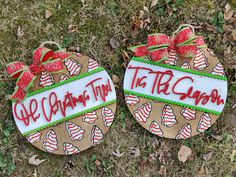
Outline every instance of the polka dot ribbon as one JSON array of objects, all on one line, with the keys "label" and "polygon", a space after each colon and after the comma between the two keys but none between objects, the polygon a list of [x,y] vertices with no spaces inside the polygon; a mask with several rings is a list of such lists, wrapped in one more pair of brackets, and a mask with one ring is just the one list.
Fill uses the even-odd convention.
[{"label": "polka dot ribbon", "polygon": [[35,80],[37,75],[44,71],[47,72],[54,73],[63,71],[64,67],[62,61],[69,57],[70,55],[63,50],[59,50],[55,52],[52,50],[45,47],[40,47],[35,50],[33,54],[33,58],[34,62],[29,66],[22,62],[16,61],[8,64],[6,68],[9,75],[13,78],[17,79],[16,84],[15,90],[11,98],[18,101],[23,101],[29,91],[30,88],[32,88],[34,80]]},{"label": "polka dot ribbon", "polygon": [[149,57],[154,61],[160,61],[165,60],[169,58],[168,53],[170,50],[174,50],[179,55],[185,58],[189,58],[190,59],[195,57],[197,53],[197,49],[200,48],[206,47],[206,45],[204,41],[203,36],[195,36],[195,32],[193,27],[191,25],[183,24],[174,32],[172,37],[170,37],[165,34],[160,33],[152,34],[148,35],[147,45],[140,45],[131,47],[130,50],[132,50],[137,57]]}]

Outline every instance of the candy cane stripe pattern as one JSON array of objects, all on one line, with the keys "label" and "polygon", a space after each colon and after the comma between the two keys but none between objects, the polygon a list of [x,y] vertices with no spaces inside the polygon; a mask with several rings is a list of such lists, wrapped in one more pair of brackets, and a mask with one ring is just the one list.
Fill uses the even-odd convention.
[{"label": "candy cane stripe pattern", "polygon": [[69,79],[70,78],[66,75],[64,74],[62,75],[61,76],[59,82],[62,82]]},{"label": "candy cane stripe pattern", "polygon": [[189,62],[185,62],[182,66],[181,64],[181,68],[186,69],[191,69],[190,63]]},{"label": "candy cane stripe pattern", "polygon": [[178,133],[176,137],[176,139],[186,139],[191,137],[192,129],[191,130],[191,125],[187,123],[187,124],[184,125]]},{"label": "candy cane stripe pattern", "polygon": [[70,137],[71,137],[72,141],[78,140],[79,141],[83,139],[84,138],[85,130],[83,129],[79,126],[72,122],[66,122],[66,128]]},{"label": "candy cane stripe pattern", "polygon": [[64,143],[63,146],[64,151],[66,155],[78,154],[80,151],[77,147],[70,143]]},{"label": "candy cane stripe pattern", "polygon": [[82,57],[84,55],[78,52],[73,52],[73,54],[79,57]]},{"label": "candy cane stripe pattern", "polygon": [[181,115],[183,115],[183,117],[187,120],[192,120],[196,119],[196,110],[190,109],[192,108],[185,108],[181,111]]},{"label": "candy cane stripe pattern", "polygon": [[203,113],[200,119],[197,129],[199,132],[203,132],[209,128],[212,124],[211,122],[211,118],[209,114],[207,113]]},{"label": "candy cane stripe pattern", "polygon": [[135,95],[131,95],[125,94],[125,98],[126,104],[133,106],[140,102],[140,101],[139,97]]},{"label": "candy cane stripe pattern", "polygon": [[170,50],[169,53],[169,58],[163,62],[165,62],[165,64],[166,64],[174,66],[177,64],[178,56],[175,50]]},{"label": "candy cane stripe pattern", "polygon": [[194,69],[201,71],[208,67],[209,65],[208,60],[205,55],[204,51],[202,49],[198,49],[197,54],[194,60]]},{"label": "candy cane stripe pattern", "polygon": [[170,105],[165,105],[162,111],[162,115],[161,120],[162,120],[162,124],[168,127],[172,127],[179,122],[176,120],[176,115],[175,117],[174,111]]},{"label": "candy cane stripe pattern", "polygon": [[54,79],[52,75],[52,74],[46,72],[42,72],[40,79],[40,81],[39,85],[43,87],[45,87],[50,86],[54,84]]},{"label": "candy cane stripe pattern", "polygon": [[80,72],[82,68],[82,65],[79,64],[79,62],[71,58],[67,59],[65,61],[65,66],[66,66],[68,71],[71,76],[76,75],[78,75]]},{"label": "candy cane stripe pattern", "polygon": [[36,143],[40,141],[41,139],[42,133],[38,132],[34,133],[28,136],[27,139],[30,143]]},{"label": "candy cane stripe pattern", "polygon": [[214,68],[212,72],[211,73],[211,74],[220,76],[224,76],[225,74],[224,69],[221,63],[218,63]]},{"label": "candy cane stripe pattern", "polygon": [[94,112],[86,113],[83,117],[82,119],[84,123],[85,122],[89,124],[91,124],[95,122],[99,117],[96,115],[96,111],[92,111]]},{"label": "candy cane stripe pattern", "polygon": [[152,121],[149,128],[149,131],[154,134],[160,137],[163,137],[163,133],[161,129],[159,124],[155,121]]},{"label": "candy cane stripe pattern", "polygon": [[100,143],[101,141],[104,137],[103,133],[102,132],[102,131],[98,126],[94,125],[91,132],[91,142],[92,146],[94,146]]},{"label": "candy cane stripe pattern", "polygon": [[102,115],[104,123],[106,127],[110,127],[111,126],[114,119],[114,114],[111,109],[110,109],[107,107],[103,107],[102,110]]},{"label": "candy cane stripe pattern", "polygon": [[98,68],[99,68],[99,66],[98,62],[93,59],[89,58],[88,61],[88,72],[89,72]]},{"label": "candy cane stripe pattern", "polygon": [[150,114],[152,110],[152,106],[150,102],[148,103],[146,103],[141,106],[135,111],[134,110],[134,115],[137,121],[146,123],[148,118],[149,118]]},{"label": "candy cane stripe pattern", "polygon": [[55,132],[51,129],[52,130],[50,130],[47,132],[46,137],[43,143],[43,147],[46,151],[50,152],[54,152],[54,151],[58,150],[58,145],[57,136]]}]

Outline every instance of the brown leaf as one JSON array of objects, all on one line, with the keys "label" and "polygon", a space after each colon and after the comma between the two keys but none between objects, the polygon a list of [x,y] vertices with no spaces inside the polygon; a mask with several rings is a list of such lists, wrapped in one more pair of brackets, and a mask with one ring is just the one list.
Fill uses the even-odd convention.
[{"label": "brown leaf", "polygon": [[28,163],[29,161],[29,164],[37,166],[41,164],[42,162],[47,161],[45,159],[41,160],[40,159],[36,159],[37,155],[32,155],[34,156],[30,157]]},{"label": "brown leaf", "polygon": [[178,158],[181,162],[185,163],[188,159],[191,154],[192,154],[192,150],[188,147],[184,145],[182,145],[178,153]]},{"label": "brown leaf", "polygon": [[208,161],[212,158],[213,152],[209,152],[209,153],[203,155],[203,159],[206,161]]},{"label": "brown leaf", "polygon": [[221,141],[223,138],[221,135],[210,135],[216,140]]},{"label": "brown leaf", "polygon": [[95,162],[96,166],[100,166],[102,164],[101,161],[97,160],[95,160]]},{"label": "brown leaf", "polygon": [[120,45],[120,43],[116,37],[115,36],[111,38],[110,41],[110,46],[114,49],[118,48]]},{"label": "brown leaf", "polygon": [[166,167],[165,166],[161,166],[160,170],[159,170],[158,174],[163,175],[165,177],[167,176],[166,171]]},{"label": "brown leaf", "polygon": [[232,7],[231,7],[229,3],[227,3],[225,7],[224,19],[226,20],[230,20],[232,17],[234,13],[234,11]]},{"label": "brown leaf", "polygon": [[232,32],[232,36],[234,41],[236,41],[236,30],[235,28]]},{"label": "brown leaf", "polygon": [[197,173],[198,177],[202,177],[206,175],[207,174],[206,171],[204,164],[203,162],[203,164]]},{"label": "brown leaf", "polygon": [[150,8],[151,6],[151,8],[157,5],[158,1],[159,0],[152,0]]},{"label": "brown leaf", "polygon": [[113,74],[112,76],[112,80],[114,83],[118,83],[120,79],[119,78],[117,75]]},{"label": "brown leaf", "polygon": [[47,10],[45,12],[45,19],[47,19],[51,17],[53,15],[51,11]]}]

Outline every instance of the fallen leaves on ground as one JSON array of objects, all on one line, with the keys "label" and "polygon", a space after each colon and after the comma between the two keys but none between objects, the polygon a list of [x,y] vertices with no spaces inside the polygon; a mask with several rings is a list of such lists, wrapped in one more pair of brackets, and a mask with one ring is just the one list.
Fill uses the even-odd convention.
[{"label": "fallen leaves on ground", "polygon": [[224,18],[225,20],[229,20],[233,17],[234,11],[234,10],[228,2],[225,7]]},{"label": "fallen leaves on ground", "polygon": [[37,155],[33,155],[33,156],[29,158],[29,164],[37,166],[44,162],[45,161],[47,161],[45,159],[39,160],[41,159],[36,159]]},{"label": "fallen leaves on ground", "polygon": [[182,145],[178,153],[178,157],[179,161],[183,162],[184,164],[192,154],[192,150],[188,147],[184,145]]},{"label": "fallen leaves on ground", "polygon": [[119,82],[120,79],[119,78],[117,75],[113,74],[112,77],[113,84],[114,82],[115,84]]}]

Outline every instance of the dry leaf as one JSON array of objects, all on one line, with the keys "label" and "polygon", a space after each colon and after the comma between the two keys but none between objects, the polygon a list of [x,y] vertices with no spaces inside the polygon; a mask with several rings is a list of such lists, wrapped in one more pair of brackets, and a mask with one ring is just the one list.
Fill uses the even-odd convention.
[{"label": "dry leaf", "polygon": [[191,154],[192,154],[192,150],[188,147],[184,145],[182,145],[178,153],[178,158],[181,162],[185,163],[188,159]]},{"label": "dry leaf", "polygon": [[118,157],[118,158],[123,156],[125,153],[126,152],[121,153],[119,149],[120,148],[120,144],[115,151],[111,153],[115,156]]},{"label": "dry leaf", "polygon": [[45,159],[39,160],[41,159],[36,159],[37,155],[33,155],[33,156],[29,158],[29,164],[37,166],[41,164],[42,162],[47,161]]},{"label": "dry leaf", "polygon": [[133,153],[133,157],[136,158],[140,156],[141,155],[140,150],[139,148],[130,147],[130,151],[132,155]]},{"label": "dry leaf", "polygon": [[47,10],[45,12],[45,19],[47,19],[51,17],[53,15],[51,11]]},{"label": "dry leaf", "polygon": [[232,7],[231,7],[229,3],[227,3],[225,7],[224,19],[226,20],[230,20],[232,17],[234,13],[234,11]]},{"label": "dry leaf", "polygon": [[20,26],[18,26],[16,33],[17,38],[19,38],[23,36],[24,35],[23,28],[22,30]]},{"label": "dry leaf", "polygon": [[149,12],[149,8],[147,6],[143,6],[144,11]]},{"label": "dry leaf", "polygon": [[223,138],[221,135],[210,135],[216,140],[221,141]]},{"label": "dry leaf", "polygon": [[120,43],[116,37],[115,36],[111,38],[110,41],[110,46],[114,49],[118,48],[120,45]]},{"label": "dry leaf", "polygon": [[151,6],[151,8],[157,5],[158,1],[159,0],[152,0],[150,8]]},{"label": "dry leaf", "polygon": [[213,152],[209,152],[209,153],[203,155],[203,159],[206,161],[208,161],[212,158]]},{"label": "dry leaf", "polygon": [[235,28],[232,32],[232,36],[234,41],[236,41],[236,30]]},{"label": "dry leaf", "polygon": [[203,164],[197,173],[198,177],[203,176],[207,175],[206,174],[206,171],[204,166],[204,162]]},{"label": "dry leaf", "polygon": [[117,75],[113,74],[112,76],[112,80],[114,83],[118,83],[120,79],[119,78]]},{"label": "dry leaf", "polygon": [[167,176],[166,171],[166,167],[165,166],[161,166],[160,170],[159,170],[158,174],[163,175],[165,177]]}]

